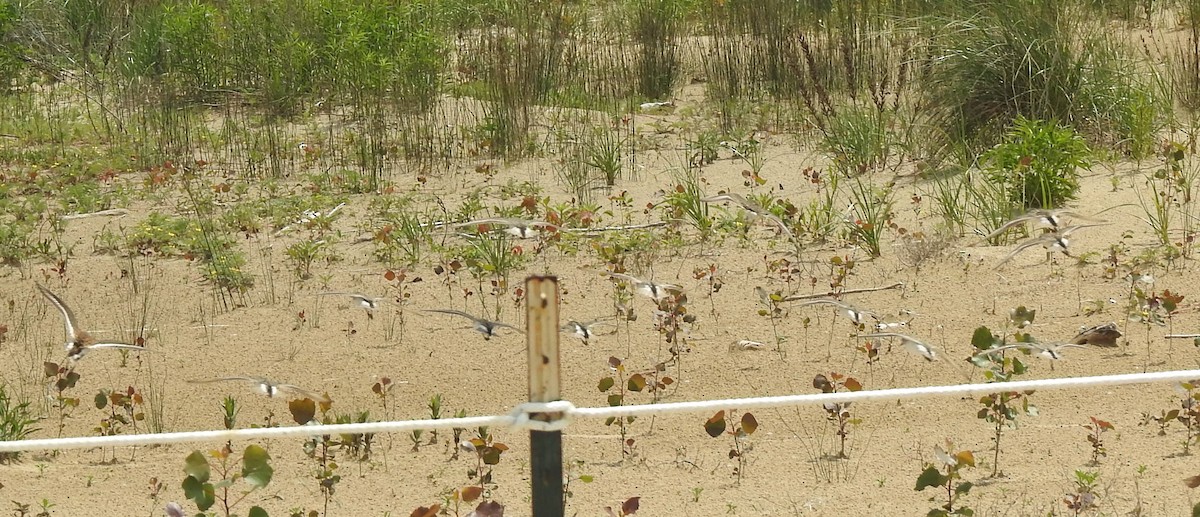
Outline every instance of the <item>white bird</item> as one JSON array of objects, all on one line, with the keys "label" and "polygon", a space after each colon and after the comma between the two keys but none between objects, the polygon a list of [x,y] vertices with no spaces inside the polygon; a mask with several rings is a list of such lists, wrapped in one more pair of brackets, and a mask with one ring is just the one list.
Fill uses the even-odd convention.
[{"label": "white bird", "polygon": [[534,236],[539,228],[557,230],[559,226],[544,221],[528,220],[517,218],[484,218],[456,224],[452,225],[454,228],[504,226],[504,232],[519,238],[530,238]]},{"label": "white bird", "polygon": [[281,394],[293,395],[297,398],[306,398],[318,402],[331,402],[327,396],[295,385],[277,383],[265,378],[241,376],[229,376],[203,380],[192,380],[187,382],[199,384],[234,381],[248,382],[254,385],[259,392],[269,397],[273,398]]},{"label": "white bird", "polygon": [[993,238],[1016,226],[1029,222],[1041,227],[1047,227],[1057,231],[1064,227],[1064,217],[1096,223],[1106,223],[1103,220],[1092,218],[1073,212],[1061,209],[1035,209],[1023,215],[1008,221],[991,233],[984,237],[985,241]]},{"label": "white bird", "polygon": [[1068,257],[1072,256],[1069,250],[1069,235],[1081,229],[1099,225],[1093,224],[1087,225],[1076,225],[1063,228],[1034,237],[1018,245],[993,267],[997,269],[1021,252],[1029,248],[1040,245],[1049,252],[1059,251]]},{"label": "white bird", "polygon": [[99,342],[87,332],[80,328],[76,318],[68,306],[56,295],[40,284],[35,284],[38,289],[60,312],[63,319],[66,339],[65,346],[69,360],[73,362],[78,360],[89,351],[95,349],[116,349],[146,351],[145,347],[125,343],[113,342]]},{"label": "white bird", "polygon": [[821,298],[802,302],[797,305],[806,306],[824,304],[835,306],[840,314],[848,319],[856,325],[868,325],[867,317],[879,323],[880,317],[875,313],[870,311],[859,309],[853,306],[837,300],[829,298]]},{"label": "white bird", "polygon": [[789,238],[794,238],[793,233],[782,220],[758,204],[736,193],[724,193],[700,199],[701,202],[709,203],[730,202],[737,204],[756,217],[768,220]]},{"label": "white bird", "polygon": [[902,334],[889,332],[880,332],[882,333],[866,334],[860,335],[861,338],[894,338],[902,340],[902,345],[905,349],[922,357],[928,361],[933,361],[938,359],[938,355],[936,351],[933,347],[910,336]]},{"label": "white bird", "polygon": [[657,302],[668,296],[678,293],[682,291],[682,287],[674,284],[663,284],[645,281],[630,275],[620,273],[604,272],[600,272],[612,278],[623,281],[631,285],[636,292],[642,295],[650,298]]},{"label": "white bird", "polygon": [[1083,345],[1067,343],[1050,345],[1051,344],[1027,343],[1014,343],[978,352],[975,356],[985,356],[1008,350],[1017,349],[1027,350],[1041,357],[1052,360],[1061,360],[1063,357],[1061,350],[1068,348],[1087,348]]},{"label": "white bird", "polygon": [[373,312],[379,308],[381,304],[386,303],[388,299],[381,297],[371,297],[361,293],[337,291],[329,291],[325,292],[317,293],[318,296],[346,296],[350,298],[353,303],[364,309],[367,313],[369,319],[373,319]]},{"label": "white bird", "polygon": [[564,332],[569,332],[575,337],[579,339],[586,345],[590,344],[590,339],[596,336],[595,327],[604,326],[612,326],[613,324],[602,319],[585,322],[579,322],[574,320],[570,320],[560,328]]},{"label": "white bird", "polygon": [[446,309],[430,309],[423,312],[449,314],[467,318],[473,322],[473,329],[481,333],[485,340],[490,340],[491,337],[495,336],[500,328],[506,328],[511,329],[519,333],[524,333],[522,330],[504,323],[477,317],[462,311]]}]

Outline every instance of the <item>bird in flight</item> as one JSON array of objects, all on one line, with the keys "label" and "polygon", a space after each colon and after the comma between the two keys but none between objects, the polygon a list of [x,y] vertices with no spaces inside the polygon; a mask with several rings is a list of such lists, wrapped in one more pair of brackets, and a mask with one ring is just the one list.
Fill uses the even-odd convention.
[{"label": "bird in flight", "polygon": [[797,304],[801,306],[821,305],[822,304],[835,306],[839,314],[845,317],[856,325],[861,326],[868,325],[867,319],[870,318],[876,322],[880,321],[880,317],[876,313],[866,310],[859,309],[853,306],[831,298],[822,298],[818,299],[808,300]]},{"label": "bird in flight", "polygon": [[1093,224],[1086,225],[1075,225],[1051,231],[1030,239],[1018,245],[1001,260],[997,264],[993,269],[998,269],[1018,254],[1025,250],[1035,246],[1041,246],[1051,253],[1058,250],[1068,257],[1072,257],[1069,248],[1070,241],[1069,236],[1076,231],[1081,229],[1099,225]]},{"label": "bird in flight", "polygon": [[858,336],[862,338],[893,338],[900,339],[905,349],[922,357],[928,361],[933,361],[938,359],[938,355],[935,349],[931,346],[910,336],[902,334],[889,332],[880,332],[882,333],[865,334]]},{"label": "bird in flight", "polygon": [[517,218],[484,218],[451,225],[455,228],[474,227],[478,229],[482,227],[504,226],[503,231],[508,234],[520,238],[530,238],[536,235],[537,229],[547,229],[556,231],[559,227],[554,224],[543,221],[529,220]]},{"label": "bird in flight", "polygon": [[496,335],[499,329],[506,328],[513,330],[519,333],[524,333],[522,330],[504,323],[477,317],[462,311],[446,309],[428,309],[423,312],[448,314],[462,317],[471,320],[473,324],[473,329],[481,333],[485,340],[489,340]]},{"label": "bird in flight", "polygon": [[273,398],[281,394],[288,395],[298,398],[306,398],[318,402],[331,402],[328,396],[294,385],[277,383],[265,378],[241,376],[229,376],[203,380],[193,380],[188,382],[199,384],[234,381],[247,382],[253,385],[261,393],[269,397]]},{"label": "bird in flight", "polygon": [[1083,345],[1070,343],[1060,344],[1018,343],[1014,343],[982,351],[976,354],[976,356],[985,355],[989,355],[1007,350],[1018,349],[1027,350],[1041,357],[1052,360],[1061,360],[1063,357],[1062,350],[1068,348],[1087,348]]},{"label": "bird in flight", "polygon": [[561,327],[562,332],[568,332],[582,341],[584,345],[590,344],[590,339],[597,335],[595,328],[602,326],[613,326],[613,323],[608,322],[602,319],[585,322],[581,322],[573,320],[569,320],[566,324]]},{"label": "bird in flight", "polygon": [[386,302],[387,298],[377,297],[371,297],[360,293],[337,291],[320,292],[317,296],[346,296],[350,298],[352,302],[365,310],[369,319],[373,319],[373,313],[381,304]]},{"label": "bird in flight", "polygon": [[657,302],[668,296],[678,293],[682,291],[682,287],[678,285],[645,281],[631,275],[619,273],[606,272],[602,271],[601,273],[606,275],[613,279],[623,281],[629,284],[637,293],[652,299]]},{"label": "bird in flight", "polygon": [[710,203],[731,202],[740,206],[750,213],[753,217],[765,219],[772,223],[785,235],[789,238],[794,238],[793,233],[782,220],[758,204],[736,193],[723,193],[718,195],[699,199],[701,202]]},{"label": "bird in flight", "polygon": [[1016,226],[1028,223],[1032,223],[1039,227],[1046,227],[1058,232],[1065,227],[1065,218],[1075,219],[1095,223],[1105,223],[1105,221],[1085,216],[1071,211],[1060,209],[1035,209],[1025,214],[1008,221],[991,233],[984,237],[984,240],[989,240],[998,236]]},{"label": "bird in flight", "polygon": [[126,343],[114,342],[98,342],[92,335],[80,328],[77,320],[70,308],[56,295],[40,284],[35,284],[38,289],[60,312],[63,319],[66,339],[65,346],[69,360],[73,362],[78,360],[90,350],[101,349],[113,349],[145,351],[144,347]]}]

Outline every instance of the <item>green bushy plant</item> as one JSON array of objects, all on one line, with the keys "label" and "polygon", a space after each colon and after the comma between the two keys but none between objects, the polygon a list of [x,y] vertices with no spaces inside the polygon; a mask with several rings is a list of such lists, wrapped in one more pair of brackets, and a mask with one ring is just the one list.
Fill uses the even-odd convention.
[{"label": "green bushy plant", "polygon": [[984,154],[982,160],[992,181],[1006,186],[1009,198],[1016,204],[1029,208],[1055,208],[1076,197],[1079,187],[1079,169],[1090,167],[1091,151],[1082,137],[1074,130],[1051,121],[1033,120],[1017,116],[1003,141]]}]

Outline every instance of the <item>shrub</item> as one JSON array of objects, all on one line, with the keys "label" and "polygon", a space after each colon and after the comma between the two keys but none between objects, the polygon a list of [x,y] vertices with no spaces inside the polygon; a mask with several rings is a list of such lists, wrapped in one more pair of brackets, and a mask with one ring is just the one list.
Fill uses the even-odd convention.
[{"label": "shrub", "polygon": [[1024,0],[973,3],[975,13],[953,15],[956,20],[938,19],[940,31],[925,90],[932,118],[949,147],[966,146],[967,158],[1001,140],[1005,124],[1017,117],[1057,121],[1077,129],[1094,142],[1102,141],[1114,144],[1137,138],[1132,147],[1142,147],[1146,125],[1160,118],[1159,99],[1137,75],[1137,67],[1117,49],[1102,26],[1062,2],[1031,2]]},{"label": "shrub", "polygon": [[1089,157],[1091,152],[1083,138],[1071,128],[1059,126],[1057,123],[1018,117],[1008,132],[1004,141],[984,154],[982,161],[992,181],[1004,185],[1012,202],[1026,208],[1055,208],[1076,197],[1078,189],[1079,167],[1090,167]]}]

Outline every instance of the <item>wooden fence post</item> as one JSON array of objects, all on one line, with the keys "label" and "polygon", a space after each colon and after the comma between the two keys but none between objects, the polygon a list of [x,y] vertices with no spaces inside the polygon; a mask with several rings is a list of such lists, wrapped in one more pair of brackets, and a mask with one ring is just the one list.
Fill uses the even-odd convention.
[{"label": "wooden fence post", "polygon": [[[559,294],[557,278],[552,276],[532,276],[526,279],[527,337],[529,380],[529,402],[548,402],[560,400],[559,317]],[[532,513],[533,517],[562,517],[564,510],[562,446],[562,431],[546,431],[530,430],[531,459]],[[534,415],[534,419],[549,420],[551,415]]]}]

